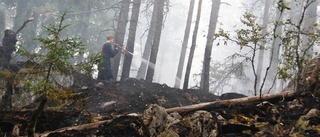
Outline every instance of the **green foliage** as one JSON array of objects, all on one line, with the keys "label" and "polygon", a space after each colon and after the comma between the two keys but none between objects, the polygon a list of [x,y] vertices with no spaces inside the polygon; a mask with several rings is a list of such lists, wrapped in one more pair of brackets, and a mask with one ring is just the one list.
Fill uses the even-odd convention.
[{"label": "green foliage", "polygon": [[[37,19],[33,21],[33,24],[29,24],[25,27],[21,33],[19,41],[23,44],[25,49],[29,52],[42,52],[38,50],[41,44],[37,41],[31,40],[35,37],[42,36],[46,34],[46,30],[40,25],[47,26],[50,24],[55,24],[57,19],[59,18],[59,13],[66,12],[64,23],[73,24],[68,27],[68,31],[64,32],[63,35],[73,37],[80,37],[81,41],[86,44],[85,51],[91,54],[96,52],[100,48],[101,44],[105,42],[105,38],[106,34],[114,33],[114,30],[116,22],[116,15],[119,9],[115,3],[119,2],[118,0],[98,1],[90,1],[68,0],[69,1],[61,0],[44,0],[30,1],[21,0],[17,1],[10,1],[13,5],[13,7],[8,7],[8,9],[17,9],[16,14],[14,20],[14,26],[13,30],[21,26],[24,20],[31,15]],[[86,58],[86,55],[76,54],[78,55],[74,55],[74,61],[78,62]],[[25,59],[18,56],[16,60],[21,60],[25,61]]]},{"label": "green foliage", "polygon": [[[267,41],[274,41],[280,39],[281,54],[279,58],[281,59],[278,69],[277,73],[279,78],[283,80],[292,79],[295,75],[297,80],[305,64],[308,60],[314,56],[318,55],[317,51],[314,53],[309,51],[315,46],[319,44],[320,36],[320,31],[319,27],[317,23],[311,24],[308,28],[304,28],[304,23],[307,23],[306,18],[306,11],[309,7],[314,1],[308,1],[301,3],[306,4],[301,7],[302,10],[298,17],[290,15],[289,17],[297,19],[294,21],[290,21],[293,19],[285,19],[285,22],[281,21],[283,12],[287,10],[291,10],[289,3],[279,0],[277,3],[277,7],[280,11],[280,17],[274,21],[274,27],[273,32],[268,32],[267,34],[263,34],[262,31],[264,27],[256,23],[256,18],[253,14],[249,13],[245,13],[241,19],[241,21],[244,26],[242,29],[235,30],[236,34],[234,38],[231,37],[230,32],[227,32],[221,29],[215,35],[215,39],[219,39],[218,46],[222,41],[226,46],[230,42],[236,43],[240,48],[240,53],[236,53],[231,57],[238,58],[242,58],[243,61],[251,63],[251,67],[256,78],[254,60],[258,50],[266,50],[270,47],[267,46]],[[282,34],[277,34],[276,29],[281,25]],[[268,72],[268,68],[265,75],[266,78]]]},{"label": "green foliage", "polygon": [[265,27],[256,23],[256,21],[257,17],[250,13],[245,13],[241,19],[242,24],[246,27],[244,28],[235,30],[236,34],[236,36],[235,38],[231,38],[230,36],[230,32],[227,32],[222,29],[219,29],[218,33],[215,34],[215,39],[217,39],[219,40],[218,44],[219,46],[221,41],[226,45],[229,41],[234,42],[241,47],[239,48],[242,49],[244,48],[242,47],[247,47],[252,50],[266,49],[265,43],[267,42],[267,38],[268,34],[262,34],[262,31]]},{"label": "green foliage", "polygon": [[[240,20],[244,27],[240,29],[235,30],[236,34],[235,38],[230,37],[230,34],[221,29],[215,35],[215,39],[219,39],[218,46],[219,44],[222,40],[225,45],[230,41],[236,43],[236,46],[239,46],[240,50],[244,52],[236,53],[230,57],[233,60],[238,59],[241,64],[249,63],[253,72],[255,79],[256,82],[257,80],[257,76],[255,70],[256,70],[255,65],[255,61],[256,55],[259,50],[264,50],[269,48],[266,43],[267,43],[269,34],[262,31],[265,27],[257,23],[256,22],[257,17],[250,13],[246,12]],[[253,88],[256,95],[257,90],[255,85]]]},{"label": "green foliage", "polygon": [[280,0],[277,2],[277,6],[278,10],[280,10],[282,12],[285,10],[291,10],[291,8],[289,6],[290,3],[288,2],[282,1],[284,0]]},{"label": "green foliage", "polygon": [[[63,23],[66,14],[63,14],[60,20],[57,25],[49,25],[48,27],[44,27],[48,34],[47,36],[40,37],[34,39],[41,43],[40,47],[42,51],[41,53],[31,53],[21,48],[17,51],[22,55],[27,57],[29,64],[34,64],[30,67],[32,67],[33,75],[37,75],[34,80],[28,80],[23,84],[30,88],[28,89],[38,95],[45,95],[50,98],[54,99],[65,98],[61,96],[67,96],[72,95],[72,93],[68,94],[67,93],[69,90],[56,83],[52,81],[52,75],[60,74],[61,75],[72,75],[76,71],[80,71],[87,74],[91,74],[93,66],[96,62],[91,62],[97,58],[91,59],[90,57],[83,62],[76,64],[72,64],[74,55],[80,54],[84,54],[85,49],[84,47],[85,45],[77,38],[71,38],[67,37],[63,38],[61,35],[66,29],[70,25],[64,25]],[[30,77],[31,73],[21,73],[19,74],[24,74]]]},{"label": "green foliage", "polygon": [[[300,75],[302,69],[308,60],[313,57],[317,55],[317,52],[314,53],[309,51],[316,45],[319,44],[320,40],[320,36],[318,35],[320,31],[320,30],[317,23],[315,23],[311,24],[308,28],[303,28],[303,24],[306,19],[306,17],[305,19],[303,14],[298,22],[294,22],[289,19],[285,22],[280,25],[284,25],[283,37],[279,36],[276,37],[278,37],[282,40],[281,44],[283,48],[282,58],[281,65],[278,70],[278,74],[279,78],[284,79],[282,80],[292,79],[294,75]],[[313,1],[309,1],[303,8],[302,14],[303,13],[305,13],[307,9]],[[307,39],[302,39],[305,37]]]}]

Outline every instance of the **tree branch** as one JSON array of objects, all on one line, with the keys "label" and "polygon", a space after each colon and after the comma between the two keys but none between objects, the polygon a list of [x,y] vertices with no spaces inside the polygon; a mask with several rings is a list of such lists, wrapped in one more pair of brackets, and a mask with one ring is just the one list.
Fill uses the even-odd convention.
[{"label": "tree branch", "polygon": [[26,25],[27,23],[35,19],[33,18],[35,17],[32,17],[28,19],[29,20],[24,21],[23,25],[15,32],[15,34],[19,33]]}]

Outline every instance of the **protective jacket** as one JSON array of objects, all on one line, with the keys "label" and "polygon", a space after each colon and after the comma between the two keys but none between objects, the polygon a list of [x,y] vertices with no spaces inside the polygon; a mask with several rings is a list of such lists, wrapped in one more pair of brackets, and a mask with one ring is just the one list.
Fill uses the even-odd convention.
[{"label": "protective jacket", "polygon": [[102,45],[102,51],[101,49],[102,55],[102,61],[98,66],[99,71],[98,76],[98,80],[114,80],[113,73],[112,75],[111,62],[111,58],[112,58],[117,55],[118,51],[114,44],[108,43],[106,43]]}]

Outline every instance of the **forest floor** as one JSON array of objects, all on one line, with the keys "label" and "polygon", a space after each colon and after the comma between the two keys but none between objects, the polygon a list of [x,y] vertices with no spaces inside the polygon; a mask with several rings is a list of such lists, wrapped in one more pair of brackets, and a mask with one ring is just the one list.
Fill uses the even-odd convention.
[{"label": "forest floor", "polygon": [[[69,136],[147,136],[213,136],[231,137],[240,136],[320,136],[320,104],[318,98],[310,95],[298,95],[287,97],[273,98],[263,102],[231,103],[235,100],[228,100],[230,99],[244,97],[243,95],[232,93],[219,96],[199,90],[192,89],[184,90],[168,87],[167,85],[148,82],[131,78],[126,80],[109,82],[105,81],[99,81],[79,75],[75,79],[74,89],[76,94],[72,99],[66,100],[58,103],[49,101],[45,110],[38,119],[36,131],[39,136],[48,136],[52,137]],[[0,136],[26,136],[25,131],[34,110],[39,103],[36,102],[19,111],[10,111],[0,112]],[[229,104],[220,103],[198,109],[183,110],[178,113],[168,111],[169,108],[176,108],[210,102],[218,102],[225,99]]]}]

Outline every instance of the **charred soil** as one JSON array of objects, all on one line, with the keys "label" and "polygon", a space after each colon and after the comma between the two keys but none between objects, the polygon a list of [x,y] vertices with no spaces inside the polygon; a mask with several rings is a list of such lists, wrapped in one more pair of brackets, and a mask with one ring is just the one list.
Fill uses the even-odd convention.
[{"label": "charred soil", "polygon": [[[319,131],[320,125],[320,107],[318,97],[307,94],[298,94],[289,98],[277,98],[256,103],[243,104],[230,102],[227,106],[221,104],[196,110],[168,113],[166,109],[171,108],[195,105],[208,102],[218,102],[223,99],[227,100],[233,98],[244,97],[246,96],[235,94],[228,94],[220,97],[210,93],[199,90],[192,89],[184,90],[172,88],[164,84],[152,83],[142,80],[132,79],[132,78],[121,81],[98,81],[79,74],[75,76],[75,82],[72,88],[76,91],[74,98],[57,103],[48,101],[46,110],[41,113],[37,123],[36,131],[39,136],[118,136],[207,136],[287,136],[291,135],[310,136],[316,136],[320,135]],[[25,132],[31,116],[38,103],[36,102],[19,111],[4,111],[0,112],[0,136],[26,136]]]}]

